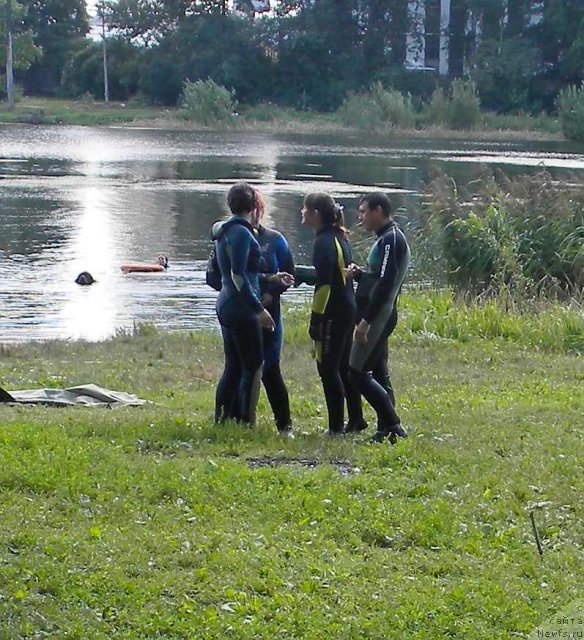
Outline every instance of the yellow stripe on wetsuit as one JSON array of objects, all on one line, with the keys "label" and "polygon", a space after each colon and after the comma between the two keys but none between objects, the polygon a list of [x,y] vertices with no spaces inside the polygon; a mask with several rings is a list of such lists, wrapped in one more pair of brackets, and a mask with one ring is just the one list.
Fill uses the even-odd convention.
[{"label": "yellow stripe on wetsuit", "polygon": [[[326,284],[315,290],[313,298],[312,311],[322,315],[325,311],[330,297],[331,289],[331,284]],[[345,263],[342,248],[338,240],[335,237],[335,245],[337,257],[337,265],[344,285],[346,284]]]},{"label": "yellow stripe on wetsuit", "polygon": [[[313,299],[312,312],[322,315],[325,313],[331,293],[331,285],[327,284],[315,289]],[[335,246],[337,257],[337,263],[343,284],[346,284],[345,262],[342,248],[340,242],[335,237]],[[315,341],[314,348],[314,356],[317,361],[321,363],[322,357],[322,342]]]}]

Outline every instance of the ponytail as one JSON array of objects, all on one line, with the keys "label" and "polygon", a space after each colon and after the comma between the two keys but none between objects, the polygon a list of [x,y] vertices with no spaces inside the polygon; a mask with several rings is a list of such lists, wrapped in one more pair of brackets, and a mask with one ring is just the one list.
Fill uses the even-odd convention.
[{"label": "ponytail", "polygon": [[323,192],[313,192],[306,196],[304,202],[305,207],[312,210],[318,211],[325,226],[332,226],[338,229],[343,235],[347,233],[345,225],[344,210],[343,206],[336,202],[330,194]]},{"label": "ponytail", "polygon": [[345,225],[344,208],[341,204],[335,202],[334,209],[334,220],[333,225],[340,230],[343,234],[347,234],[348,231]]}]

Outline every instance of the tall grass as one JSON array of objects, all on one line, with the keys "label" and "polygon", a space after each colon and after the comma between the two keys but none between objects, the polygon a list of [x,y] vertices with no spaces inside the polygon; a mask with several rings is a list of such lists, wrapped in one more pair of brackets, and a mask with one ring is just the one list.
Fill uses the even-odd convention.
[{"label": "tall grass", "polygon": [[462,342],[480,339],[496,339],[546,351],[584,353],[584,308],[574,300],[569,304],[556,303],[541,299],[531,301],[529,305],[519,304],[509,296],[481,298],[460,294],[450,288],[436,290],[412,291],[404,293],[400,305],[400,322],[396,333],[404,338],[445,339]]},{"label": "tall grass", "polygon": [[[396,331],[396,339],[402,343],[417,342],[431,343],[444,340],[462,343],[487,340],[496,340],[544,351],[562,353],[584,353],[584,308],[576,299],[569,302],[550,301],[543,298],[517,301],[509,295],[483,297],[462,293],[450,287],[433,288],[415,285],[406,288],[399,300],[399,320]],[[287,309],[286,318],[286,341],[290,344],[310,343],[307,332],[310,310],[309,305],[300,304]]]},{"label": "tall grass", "polygon": [[338,114],[342,122],[346,125],[365,130],[376,130],[388,127],[398,127],[402,128],[413,127],[415,120],[414,111],[409,97],[392,88],[385,88],[380,81],[373,84],[368,91],[357,94],[353,93],[349,94],[339,109]]},{"label": "tall grass", "polygon": [[470,80],[457,79],[453,81],[450,90],[450,99],[447,111],[447,123],[454,129],[471,129],[479,123],[481,113],[480,110],[480,102],[477,88],[474,82]]},{"label": "tall grass", "polygon": [[489,174],[468,185],[461,186],[442,174],[427,187],[424,207],[427,214],[427,224],[418,232],[418,238],[425,251],[440,258],[447,281],[461,291],[498,293],[505,291],[516,299],[545,296],[581,298],[584,282],[584,185],[558,184],[547,171],[534,176],[525,176],[509,179],[501,174],[496,178]]},{"label": "tall grass", "polygon": [[580,87],[570,86],[560,92],[557,101],[557,106],[564,135],[570,140],[579,141],[584,141],[584,82]]}]

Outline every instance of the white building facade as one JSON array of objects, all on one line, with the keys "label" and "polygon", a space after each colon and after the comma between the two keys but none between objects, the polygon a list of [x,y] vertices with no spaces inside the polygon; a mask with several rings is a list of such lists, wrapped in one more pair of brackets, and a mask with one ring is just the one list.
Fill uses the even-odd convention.
[{"label": "white building facade", "polygon": [[[462,29],[469,47],[467,51],[457,51],[457,69],[463,72],[468,72],[468,54],[479,45],[483,32],[484,15],[482,8],[466,9],[461,16],[460,5],[456,0],[408,0],[408,29],[406,37],[405,67],[411,70],[434,71],[445,77],[453,72],[451,61],[451,36],[454,29]],[[522,18],[525,27],[534,27],[543,20],[545,0],[527,0]],[[503,0],[497,26],[502,32],[508,24],[510,4],[518,0]],[[455,8],[459,9],[457,15],[458,25],[453,24],[453,15]]]}]

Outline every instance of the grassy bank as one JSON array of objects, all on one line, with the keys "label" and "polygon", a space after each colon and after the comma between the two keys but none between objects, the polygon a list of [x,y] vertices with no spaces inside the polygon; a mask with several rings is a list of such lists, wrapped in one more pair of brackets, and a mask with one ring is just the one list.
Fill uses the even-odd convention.
[{"label": "grassy bank", "polygon": [[5,104],[0,104],[0,122],[7,123],[50,124],[81,125],[99,125],[126,124],[134,121],[167,116],[170,112],[166,109],[121,103],[113,103],[107,104],[90,101],[76,101],[37,97],[27,97],[18,102],[13,111],[7,111]]},{"label": "grassy bank", "polygon": [[[186,119],[178,109],[146,106],[134,104],[116,103],[105,104],[101,102],[64,100],[49,98],[27,97],[18,102],[14,111],[8,112],[4,104],[0,104],[0,123],[60,124],[71,125],[121,125],[192,130],[210,130],[204,127]],[[323,114],[280,108],[270,105],[259,105],[251,108],[242,109],[242,113],[230,125],[220,124],[216,128],[220,130],[226,129],[257,132],[320,133],[357,133],[357,129],[344,125],[336,114]],[[528,133],[532,139],[563,139],[558,121],[552,117],[504,116],[485,114],[480,126],[471,132],[474,139],[521,139]],[[469,131],[457,131],[435,125],[427,126],[420,123],[418,127],[390,128],[379,133],[388,135],[429,136],[468,139]]]},{"label": "grassy bank", "polygon": [[[476,311],[436,293],[435,298],[413,294],[406,298],[398,334],[392,338],[391,366],[403,419],[412,429],[411,437],[394,447],[367,444],[365,436],[330,443],[322,438],[325,410],[306,335],[303,309],[288,312],[285,372],[289,382],[297,439],[285,442],[275,436],[265,397],[261,398],[259,425],[253,430],[232,426],[215,427],[211,421],[214,386],[222,366],[218,336],[204,333],[159,334],[148,328],[98,344],[57,342],[2,348],[0,378],[5,388],[62,387],[89,381],[139,394],[153,402],[142,408],[110,410],[0,406],[0,487],[3,507],[0,525],[0,638],[7,638],[420,638],[521,638],[562,605],[580,595],[584,510],[581,466],[583,362],[564,341],[549,336],[541,345],[529,337],[529,327],[547,337],[558,309],[510,316],[516,331],[503,333],[477,318],[502,316],[502,310]],[[528,512],[534,511],[545,551],[538,557]],[[577,312],[564,311],[573,319],[563,335],[578,335],[584,324]],[[454,318],[468,329],[455,336],[439,318]]]}]

